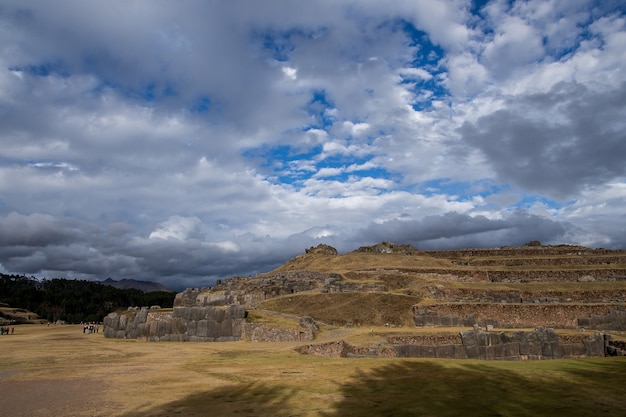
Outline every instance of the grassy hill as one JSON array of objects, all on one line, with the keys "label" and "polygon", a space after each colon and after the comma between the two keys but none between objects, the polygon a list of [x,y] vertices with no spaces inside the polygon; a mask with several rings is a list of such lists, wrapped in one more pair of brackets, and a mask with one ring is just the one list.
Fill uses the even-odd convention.
[{"label": "grassy hill", "polygon": [[590,305],[623,306],[626,299],[626,252],[566,245],[544,246],[535,242],[532,246],[444,251],[421,251],[383,242],[378,245],[362,248],[350,253],[338,254],[324,245],[319,249],[311,248],[266,275],[273,276],[301,271],[312,271],[337,274],[340,278],[338,290],[322,292],[316,290],[272,298],[258,305],[257,310],[268,310],[301,316],[308,315],[322,322],[337,325],[412,326],[413,306],[434,307],[453,303],[486,304],[517,302],[537,305],[537,309],[545,305],[586,306]]}]

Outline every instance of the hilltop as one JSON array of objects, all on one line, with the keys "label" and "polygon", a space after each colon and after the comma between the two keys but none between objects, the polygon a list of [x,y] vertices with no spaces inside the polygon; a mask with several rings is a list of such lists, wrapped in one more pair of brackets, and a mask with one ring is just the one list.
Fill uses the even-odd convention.
[{"label": "hilltop", "polygon": [[[520,247],[439,251],[420,251],[410,246],[384,242],[363,248],[341,255],[331,246],[322,244],[311,248],[270,272],[252,277],[233,277],[217,282],[214,287],[186,290],[176,295],[173,311],[164,312],[143,310],[111,315],[105,319],[105,336],[157,341],[223,341],[243,339],[257,341],[313,341],[332,340],[331,344],[303,346],[300,351],[307,354],[374,356],[392,356],[506,359],[602,356],[610,349],[602,335],[588,336],[583,331],[619,332],[626,330],[626,252],[567,245],[546,246],[534,241]],[[363,332],[341,329],[377,328],[382,340],[363,342]]]},{"label": "hilltop", "polygon": [[[322,318],[336,323],[356,321],[367,325],[385,325],[379,318],[393,316],[386,310],[395,310],[399,304],[408,304],[401,296],[411,296],[416,311],[421,306],[430,310],[451,308],[451,304],[467,304],[472,311],[493,309],[493,305],[510,304],[565,306],[580,306],[581,311],[590,306],[618,306],[626,301],[626,252],[622,250],[593,249],[569,245],[543,245],[535,241],[519,247],[511,247],[430,251],[419,251],[407,245],[396,245],[385,242],[340,255],[325,247],[311,248],[273,271],[267,276],[304,270],[337,274],[340,278],[334,283],[338,290],[324,296],[318,293],[300,294],[298,303],[288,302],[281,297],[260,303],[257,307]],[[349,309],[333,318],[329,318],[329,312],[334,310],[332,300],[346,299],[351,287],[363,295],[359,303],[362,317],[351,315]],[[409,308],[404,317],[397,315],[391,323],[409,325],[415,320]],[[376,302],[368,303],[365,299],[374,299],[384,293],[389,300],[387,307]],[[549,319],[539,319],[538,325]]]}]

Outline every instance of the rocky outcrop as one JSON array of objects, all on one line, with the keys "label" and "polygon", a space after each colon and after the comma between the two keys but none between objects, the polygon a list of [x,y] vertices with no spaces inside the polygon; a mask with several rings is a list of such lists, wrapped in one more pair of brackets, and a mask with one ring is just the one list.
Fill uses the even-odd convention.
[{"label": "rocky outcrop", "polygon": [[333,256],[334,255],[338,255],[338,251],[333,247],[329,245],[323,244],[319,244],[318,246],[309,248],[305,250],[306,255],[307,254],[314,254],[329,255]]},{"label": "rocky outcrop", "polygon": [[361,247],[353,252],[360,253],[389,253],[410,255],[414,255],[420,253],[417,249],[408,244],[404,244],[398,245],[392,243],[386,242],[382,242],[372,246],[365,246]]}]

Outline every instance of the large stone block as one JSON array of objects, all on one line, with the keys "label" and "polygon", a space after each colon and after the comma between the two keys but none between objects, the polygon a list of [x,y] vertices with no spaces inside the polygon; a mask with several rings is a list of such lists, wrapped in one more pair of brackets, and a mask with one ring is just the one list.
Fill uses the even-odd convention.
[{"label": "large stone block", "polygon": [[442,326],[451,327],[458,327],[459,325],[459,318],[451,315],[441,316],[440,321]]},{"label": "large stone block", "polygon": [[440,346],[436,346],[436,357],[439,358],[453,359],[456,356],[455,345],[438,345]]},{"label": "large stone block", "polygon": [[118,328],[118,329],[123,330],[125,330],[127,326],[128,320],[128,315],[123,315],[119,317]]},{"label": "large stone block", "polygon": [[393,346],[397,357],[414,358],[436,358],[436,353],[435,346],[429,345],[412,345],[399,345]]},{"label": "large stone block", "polygon": [[232,319],[228,318],[225,318],[222,322],[218,324],[219,326],[219,337],[231,337],[233,336],[232,331]]},{"label": "large stone block", "polygon": [[196,336],[197,324],[199,322],[195,321],[189,321],[187,325],[187,333],[190,337],[192,336]]},{"label": "large stone block", "polygon": [[226,315],[226,311],[222,309],[215,309],[213,313],[214,320],[219,323],[223,321]]},{"label": "large stone block", "polygon": [[207,333],[208,337],[214,338],[218,338],[220,335],[220,324],[213,320],[209,320],[208,322],[207,320]]},{"label": "large stone block", "polygon": [[149,323],[149,328],[150,328],[149,332],[149,336],[152,337],[158,336],[158,321],[153,321]]},{"label": "large stone block", "polygon": [[586,356],[586,351],[585,347],[583,343],[573,343],[569,344],[562,344],[561,347],[563,354],[563,358],[580,358]]},{"label": "large stone block", "polygon": [[454,345],[455,347],[455,354],[454,358],[457,359],[468,359],[468,355],[466,349],[466,347],[462,345]]},{"label": "large stone block", "polygon": [[515,357],[519,358],[520,354],[520,344],[517,342],[509,342],[504,345],[506,350],[505,356],[509,358],[514,357]]},{"label": "large stone block", "polygon": [[209,336],[208,331],[208,320],[199,320],[196,325],[196,329],[195,336],[201,337],[205,337]]},{"label": "large stone block", "polygon": [[176,335],[180,335],[185,334],[187,330],[187,326],[185,322],[180,318],[176,317],[173,317],[170,322],[171,330],[171,334]]}]

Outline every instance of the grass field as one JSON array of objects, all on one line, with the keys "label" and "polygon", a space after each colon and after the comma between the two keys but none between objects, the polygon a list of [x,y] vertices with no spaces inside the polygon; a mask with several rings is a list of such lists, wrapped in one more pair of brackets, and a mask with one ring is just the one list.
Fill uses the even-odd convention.
[{"label": "grass field", "polygon": [[[520,362],[497,362],[389,359],[332,359],[299,355],[293,351],[295,343],[144,343],[105,338],[100,334],[82,334],[82,326],[61,326],[27,325],[17,327],[14,335],[1,336],[0,392],[4,400],[0,412],[4,416],[120,416],[124,417],[171,416],[535,416],[561,415],[576,416],[626,415],[626,358],[609,358]],[[339,329],[335,332],[324,332],[325,337],[349,336],[354,329]]]}]

